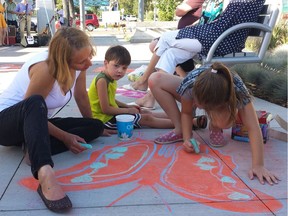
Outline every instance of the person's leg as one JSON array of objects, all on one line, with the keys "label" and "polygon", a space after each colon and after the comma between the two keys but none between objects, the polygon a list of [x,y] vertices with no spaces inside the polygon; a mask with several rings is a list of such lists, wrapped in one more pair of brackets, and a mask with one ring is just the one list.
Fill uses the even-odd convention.
[{"label": "person's leg", "polygon": [[165,73],[161,72],[157,72],[153,74],[152,74],[150,78],[149,79],[149,86],[151,90],[152,93],[159,104],[173,123],[175,128],[175,130],[174,128],[175,134],[180,134],[182,133],[181,122],[181,118],[180,111],[179,109],[176,101],[180,101],[180,96],[176,91],[177,88],[180,84],[183,79],[179,77]]},{"label": "person's leg", "polygon": [[27,27],[26,25],[27,31],[27,36],[30,36],[31,34],[31,16],[27,16]]},{"label": "person's leg", "polygon": [[[31,162],[31,170],[34,178],[39,180],[44,196],[49,200],[58,200],[64,198],[65,194],[57,182],[53,169],[54,164],[51,158],[50,147],[50,143],[47,120],[47,106],[42,96],[34,95],[22,101],[15,105],[0,112],[0,139],[1,145],[12,145],[21,146],[24,142],[24,147],[27,151]],[[60,205],[60,208],[65,207]]]},{"label": "person's leg", "polygon": [[140,125],[143,126],[147,126],[147,127],[163,129],[174,128],[174,126],[171,120],[166,118],[158,118],[154,116],[151,114],[141,114],[141,118],[139,122]]},{"label": "person's leg", "polygon": [[157,43],[152,44],[153,46],[157,45],[156,46],[155,48],[151,47],[152,48],[155,50],[157,50],[157,54],[156,52],[153,52],[153,54],[146,70],[141,78],[137,81],[132,84],[132,87],[137,90],[147,90],[148,86],[148,79],[153,72],[155,71],[155,67],[160,58],[161,54],[170,47],[178,33],[178,30],[174,31],[171,31],[163,33]]},{"label": "person's leg", "polygon": [[142,77],[137,81],[131,84],[134,89],[139,90],[147,90],[148,86],[148,79],[151,74],[155,71],[155,66],[160,58],[154,52],[149,63],[146,70],[145,71]]},{"label": "person's leg", "polygon": [[4,46],[4,44],[9,44],[7,42],[5,43],[5,39],[7,35],[7,31],[8,31],[7,27],[3,29],[2,43]]},{"label": "person's leg", "polygon": [[152,91],[148,91],[144,97],[140,98],[139,98],[134,102],[141,107],[149,108],[153,108],[155,104],[155,99],[151,92]]},{"label": "person's leg", "polygon": [[0,46],[4,45],[3,44],[3,31],[4,31],[2,27],[0,27]]},{"label": "person's leg", "polygon": [[[65,131],[69,133],[77,135],[85,139],[86,142],[89,142],[97,138],[102,135],[104,129],[104,125],[101,121],[97,119],[87,118],[74,118],[68,117],[70,118],[57,118],[49,119],[49,120],[52,124]],[[52,155],[54,155],[68,150],[67,148],[62,141],[59,140],[54,137],[50,136],[51,147],[51,151]]]},{"label": "person's leg", "polygon": [[19,23],[19,25],[21,41],[24,39],[25,35],[25,30],[26,22],[24,18],[22,18]]},{"label": "person's leg", "polygon": [[161,58],[158,61],[155,67],[159,70],[161,69],[164,72],[171,74],[173,74],[177,65],[186,61],[187,60],[192,58],[198,51],[198,49],[195,50],[195,52],[189,51],[183,49],[171,47],[172,48],[167,49],[164,53],[161,54]]}]

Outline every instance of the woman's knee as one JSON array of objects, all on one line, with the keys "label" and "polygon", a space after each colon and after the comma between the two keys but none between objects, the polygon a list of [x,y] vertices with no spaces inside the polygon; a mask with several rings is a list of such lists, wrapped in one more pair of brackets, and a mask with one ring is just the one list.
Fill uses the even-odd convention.
[{"label": "woman's knee", "polygon": [[25,106],[26,111],[33,111],[39,109],[47,115],[47,108],[44,98],[40,95],[34,95],[30,96],[30,97],[26,99],[26,102],[24,108]]}]

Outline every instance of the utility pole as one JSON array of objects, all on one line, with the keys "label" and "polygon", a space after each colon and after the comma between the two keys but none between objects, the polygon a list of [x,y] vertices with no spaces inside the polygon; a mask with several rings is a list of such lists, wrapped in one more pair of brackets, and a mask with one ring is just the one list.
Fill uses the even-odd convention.
[{"label": "utility pole", "polygon": [[145,21],[144,20],[144,0],[138,0],[139,5],[138,10],[138,17],[141,22]]},{"label": "utility pole", "polygon": [[85,19],[85,9],[84,0],[79,0],[80,16],[80,29],[84,31],[86,30]]}]

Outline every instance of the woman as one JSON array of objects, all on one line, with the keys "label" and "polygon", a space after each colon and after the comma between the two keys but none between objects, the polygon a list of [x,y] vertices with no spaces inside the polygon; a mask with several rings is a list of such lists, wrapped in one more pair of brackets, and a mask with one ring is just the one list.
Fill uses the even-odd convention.
[{"label": "woman", "polygon": [[[0,95],[0,144],[4,146],[21,146],[28,155],[31,163],[31,170],[33,175],[39,182],[38,192],[48,209],[55,211],[60,211],[70,209],[72,205],[71,201],[65,194],[61,187],[57,182],[53,169],[52,155],[69,150],[77,154],[87,149],[79,144],[88,142],[96,138],[102,134],[104,126],[100,120],[92,119],[92,115],[86,88],[86,71],[91,65],[91,58],[95,53],[88,37],[84,32],[75,28],[60,28],[52,39],[49,46],[48,52],[43,52],[24,64],[9,87]],[[68,103],[73,94],[83,118],[53,118],[55,111],[60,109]]]},{"label": "woman", "polygon": [[[167,73],[174,73],[175,67],[178,64],[184,62],[188,59],[192,58],[197,54],[206,56],[210,48],[215,41],[223,32],[231,27],[241,23],[252,22],[256,20],[266,0],[231,0],[222,14],[213,22],[201,25],[191,26],[178,30],[163,33],[156,47],[150,62],[142,77],[137,81],[132,84],[133,88],[137,90],[146,90],[148,87],[148,77],[154,72],[154,68]],[[215,52],[215,55],[219,56],[223,56],[227,54],[240,51],[244,48],[246,39],[249,31],[248,29],[242,29],[231,34],[227,37],[224,40],[218,47]],[[153,94],[148,94],[143,98],[136,103],[143,106],[153,106],[154,102]]]},{"label": "woman", "polygon": [[5,9],[2,4],[1,0],[0,1],[0,47],[4,45],[5,45],[5,40],[7,32],[7,26],[4,15]]}]

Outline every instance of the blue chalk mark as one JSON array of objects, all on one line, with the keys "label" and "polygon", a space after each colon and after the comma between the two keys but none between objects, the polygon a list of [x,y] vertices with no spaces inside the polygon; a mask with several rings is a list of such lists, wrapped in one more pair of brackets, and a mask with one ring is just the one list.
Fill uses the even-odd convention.
[{"label": "blue chalk mark", "polygon": [[236,183],[236,181],[230,177],[229,176],[225,176],[221,178],[222,183],[223,182],[230,183]]},{"label": "blue chalk mark", "polygon": [[90,167],[91,168],[99,170],[100,169],[107,166],[107,164],[100,162],[95,162],[91,164]]},{"label": "blue chalk mark", "polygon": [[81,183],[92,182],[93,180],[93,179],[89,174],[85,174],[85,175],[77,177],[76,177],[72,179],[71,180],[72,183]]},{"label": "blue chalk mark", "polygon": [[109,153],[105,155],[105,158],[109,160],[110,159],[118,159],[123,156],[125,155],[122,153]]},{"label": "blue chalk mark", "polygon": [[228,196],[229,199],[236,200],[250,200],[250,196],[249,195],[237,192],[234,192]]},{"label": "blue chalk mark", "polygon": [[121,153],[119,152],[123,153],[126,152],[128,148],[126,147],[116,147],[111,149],[113,150],[113,151]]}]

